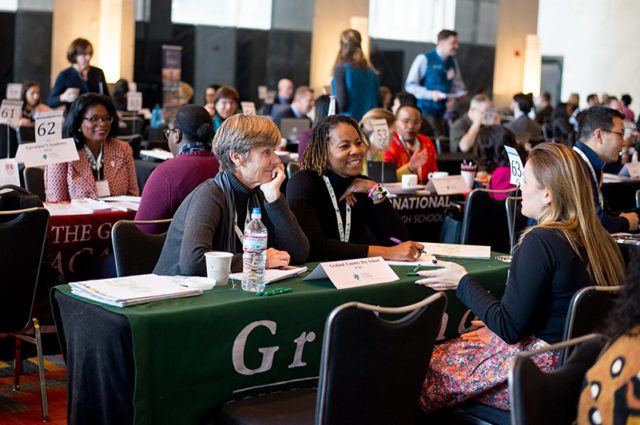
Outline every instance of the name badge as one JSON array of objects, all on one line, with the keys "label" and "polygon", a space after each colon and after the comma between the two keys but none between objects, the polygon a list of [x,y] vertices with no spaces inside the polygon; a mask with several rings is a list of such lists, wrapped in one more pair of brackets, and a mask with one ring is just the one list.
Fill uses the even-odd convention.
[{"label": "name badge", "polygon": [[455,69],[453,68],[451,68],[447,70],[447,79],[450,80],[454,79],[455,75]]},{"label": "name badge", "polygon": [[106,197],[111,195],[110,192],[108,181],[104,180],[98,180],[100,181],[96,181],[96,186],[97,196],[100,197]]}]

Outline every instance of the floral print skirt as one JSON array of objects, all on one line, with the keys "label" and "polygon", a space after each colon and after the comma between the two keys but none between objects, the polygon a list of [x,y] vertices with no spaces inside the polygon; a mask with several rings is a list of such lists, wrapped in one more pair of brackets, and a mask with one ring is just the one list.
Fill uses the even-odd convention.
[{"label": "floral print skirt", "polygon": [[[419,402],[421,408],[426,414],[441,408],[455,405],[470,399],[504,410],[510,410],[508,386],[508,375],[511,362],[517,353],[547,347],[547,343],[539,339],[529,337],[515,344],[508,344],[495,335],[489,344],[468,341],[458,338],[444,343],[435,347],[428,372],[423,385]],[[539,369],[547,373],[555,369],[559,364],[559,350],[538,354],[532,358]]]}]

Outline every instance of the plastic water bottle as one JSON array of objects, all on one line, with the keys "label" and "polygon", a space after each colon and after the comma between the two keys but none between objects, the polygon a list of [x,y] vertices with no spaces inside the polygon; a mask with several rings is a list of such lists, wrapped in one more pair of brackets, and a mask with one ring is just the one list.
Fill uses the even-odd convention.
[{"label": "plastic water bottle", "polygon": [[157,103],[152,111],[151,118],[151,127],[154,128],[160,128],[163,123],[163,111],[161,107],[160,107]]},{"label": "plastic water bottle", "polygon": [[251,215],[251,221],[245,226],[243,242],[243,276],[241,285],[243,290],[251,292],[262,292],[265,288],[265,282],[264,278],[266,265],[267,235],[267,229],[261,221],[261,212],[259,208],[253,208]]}]

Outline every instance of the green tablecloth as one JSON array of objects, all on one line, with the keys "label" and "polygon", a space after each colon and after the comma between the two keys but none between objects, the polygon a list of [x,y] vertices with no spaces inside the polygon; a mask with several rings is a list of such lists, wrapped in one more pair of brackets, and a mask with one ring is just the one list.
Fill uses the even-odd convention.
[{"label": "green tablecloth", "polygon": [[[127,308],[118,308],[96,304],[110,311],[126,316],[130,324],[136,370],[134,404],[136,424],[202,423],[209,421],[219,406],[230,399],[292,387],[313,385],[318,374],[324,326],[327,314],[337,306],[350,300],[385,306],[399,306],[414,303],[434,293],[431,289],[413,284],[417,278],[405,276],[410,267],[393,267],[401,279],[395,282],[345,290],[336,290],[328,279],[306,282],[300,277],[276,283],[269,287],[291,287],[293,292],[270,297],[258,297],[240,290],[218,287],[199,297],[161,301]],[[500,298],[504,290],[508,264],[493,260],[457,260],[490,291]],[[457,337],[460,328],[468,326],[472,316],[451,290],[448,294],[446,333],[440,338]],[[69,287],[65,285],[55,289],[72,296]]]}]

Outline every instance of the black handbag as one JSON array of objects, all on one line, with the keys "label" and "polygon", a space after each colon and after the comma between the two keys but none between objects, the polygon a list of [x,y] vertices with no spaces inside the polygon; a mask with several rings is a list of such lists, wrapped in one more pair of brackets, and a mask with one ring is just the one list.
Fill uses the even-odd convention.
[{"label": "black handbag", "polygon": [[43,204],[38,196],[33,194],[25,189],[21,187],[13,185],[4,185],[0,187],[0,211],[8,211],[15,210],[38,207],[43,207]]},{"label": "black handbag", "polygon": [[453,204],[445,209],[443,216],[443,221],[440,236],[440,243],[459,244],[461,241],[461,237],[463,217],[463,210],[460,205]]}]

